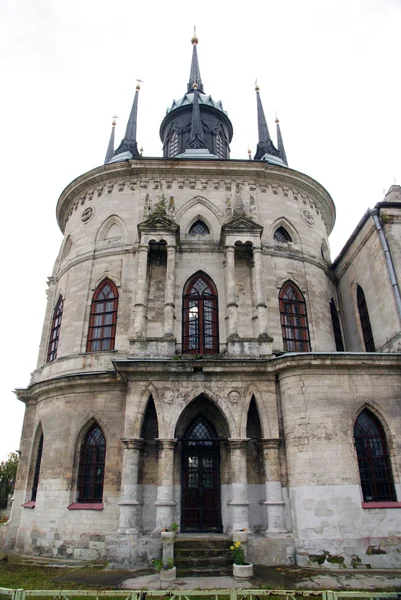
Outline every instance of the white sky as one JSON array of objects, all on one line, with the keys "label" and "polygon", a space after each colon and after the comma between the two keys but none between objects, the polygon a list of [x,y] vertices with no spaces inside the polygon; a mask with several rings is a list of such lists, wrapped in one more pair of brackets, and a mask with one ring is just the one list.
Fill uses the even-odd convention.
[{"label": "white sky", "polygon": [[271,133],[275,134],[274,115],[277,110],[290,166],[315,178],[331,193],[337,208],[337,224],[330,240],[334,259],[367,208],[375,205],[397,177],[401,181],[400,57],[401,0],[252,0],[248,2],[220,1],[139,2],[134,0],[4,0],[0,4],[0,66],[3,80],[0,101],[3,137],[0,151],[2,212],[2,322],[3,371],[1,379],[0,460],[18,447],[24,408],[10,390],[28,385],[30,372],[35,368],[45,306],[46,277],[50,275],[62,238],[55,219],[56,202],[63,188],[75,177],[103,163],[111,126],[111,115],[120,115],[115,138],[118,145],[124,132],[135,89],[135,78],[143,79],[138,115],[138,141],[147,156],[162,156],[158,130],[167,106],[186,91],[192,50],[190,41],[195,23],[199,40],[198,53],[205,92],[222,101],[234,126],[231,158],[247,158],[248,142],[254,154],[257,138],[254,82],[257,77]]}]

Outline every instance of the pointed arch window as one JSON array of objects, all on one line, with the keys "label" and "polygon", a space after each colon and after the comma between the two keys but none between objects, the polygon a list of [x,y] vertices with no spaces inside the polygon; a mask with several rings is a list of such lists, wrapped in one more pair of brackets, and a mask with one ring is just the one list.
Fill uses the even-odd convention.
[{"label": "pointed arch window", "polygon": [[204,274],[197,273],[188,281],[184,288],[183,305],[183,352],[195,354],[214,354],[218,353],[218,320],[217,291],[211,279]]},{"label": "pointed arch window", "polygon": [[57,357],[57,350],[60,336],[60,332],[63,310],[63,305],[64,301],[62,296],[60,295],[57,302],[53,312],[53,316],[49,342],[47,356],[47,362],[54,361]]},{"label": "pointed arch window", "polygon": [[372,330],[370,322],[369,314],[364,293],[362,288],[358,284],[357,291],[357,301],[360,320],[366,352],[376,352],[375,347]]},{"label": "pointed arch window", "polygon": [[280,315],[284,350],[291,352],[310,352],[310,341],[305,300],[301,292],[296,285],[289,281],[282,286],[279,295]]},{"label": "pointed arch window", "polygon": [[171,135],[170,140],[169,138],[168,156],[171,157],[175,157],[178,153],[178,135],[176,131],[174,131]]},{"label": "pointed arch window", "polygon": [[396,501],[396,497],[391,466],[386,437],[383,427],[378,418],[368,409],[364,409],[359,415],[355,423],[354,430],[354,436],[363,496],[364,502],[377,502]]},{"label": "pointed arch window", "polygon": [[91,308],[87,345],[87,352],[113,350],[115,345],[116,326],[118,303],[118,292],[114,283],[110,279],[105,279],[98,287],[94,293]]},{"label": "pointed arch window", "polygon": [[106,444],[104,434],[98,424],[94,424],[87,433],[81,446],[80,452],[78,482],[78,495],[77,502],[82,503],[98,503],[102,501],[103,491],[105,462]]},{"label": "pointed arch window", "polygon": [[192,236],[199,235],[206,235],[210,234],[209,228],[207,226],[202,220],[198,220],[190,227],[189,231],[189,235],[194,235]]},{"label": "pointed arch window", "polygon": [[344,351],[344,346],[342,336],[340,323],[336,306],[334,302],[333,297],[330,302],[330,311],[331,315],[333,332],[336,346],[336,350],[342,352]]},{"label": "pointed arch window", "polygon": [[292,242],[292,238],[288,232],[284,227],[280,226],[279,228],[275,230],[274,235],[274,240],[277,242],[281,243]]},{"label": "pointed arch window", "polygon": [[31,497],[31,502],[35,502],[36,500],[39,481],[40,472],[42,456],[43,448],[43,432],[40,437],[37,453],[36,459],[35,468],[33,479]]}]

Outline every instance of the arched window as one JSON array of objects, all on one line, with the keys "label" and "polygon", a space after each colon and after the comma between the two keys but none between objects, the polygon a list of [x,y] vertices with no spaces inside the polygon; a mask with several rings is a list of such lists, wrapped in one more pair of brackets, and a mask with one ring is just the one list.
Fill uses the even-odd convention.
[{"label": "arched window", "polygon": [[87,345],[87,352],[110,350],[114,349],[115,342],[118,300],[118,292],[114,283],[110,279],[105,279],[98,287],[94,293],[91,308]]},{"label": "arched window", "polygon": [[32,486],[31,501],[34,502],[36,501],[40,473],[41,463],[43,448],[43,434],[42,432],[39,442],[36,459],[35,469],[34,473]]},{"label": "arched window", "polygon": [[57,303],[54,309],[53,314],[52,324],[48,348],[47,359],[48,362],[54,361],[57,357],[57,350],[59,341],[61,324],[63,311],[63,299],[61,294],[58,299]]},{"label": "arched window", "polygon": [[283,243],[288,242],[292,242],[292,238],[288,232],[284,227],[280,226],[274,233],[274,240],[277,242]]},{"label": "arched window", "polygon": [[77,501],[80,503],[97,503],[102,501],[106,446],[105,437],[99,425],[95,423],[89,430],[81,446],[80,452],[78,482],[78,496]]},{"label": "arched window", "polygon": [[205,235],[210,234],[209,228],[207,226],[203,221],[199,220],[198,220],[190,227],[189,231],[189,235]]},{"label": "arched window", "polygon": [[304,297],[296,285],[291,282],[286,282],[282,287],[279,294],[279,299],[282,333],[284,350],[292,352],[306,352],[310,351],[310,345],[308,325],[306,307]]},{"label": "arched window", "polygon": [[375,347],[371,325],[368,310],[364,293],[361,287],[358,284],[357,291],[357,300],[358,308],[362,330],[365,347],[366,352],[376,352]]},{"label": "arched window", "polygon": [[178,135],[176,131],[174,131],[171,136],[169,141],[168,154],[169,157],[174,157],[177,155],[178,151]]},{"label": "arched window", "polygon": [[365,502],[373,502],[396,501],[396,497],[390,461],[385,433],[381,423],[373,413],[365,408],[359,415],[355,423],[354,431],[355,445],[357,454],[363,497]]},{"label": "arched window", "polygon": [[215,287],[211,280],[204,274],[197,273],[188,281],[184,288],[183,305],[183,352],[197,354],[213,354],[218,353],[218,323],[217,292]]},{"label": "arched window", "polygon": [[334,302],[333,297],[330,302],[330,310],[332,322],[333,332],[335,340],[336,348],[337,351],[344,351],[344,347],[343,342],[341,330],[337,309]]}]

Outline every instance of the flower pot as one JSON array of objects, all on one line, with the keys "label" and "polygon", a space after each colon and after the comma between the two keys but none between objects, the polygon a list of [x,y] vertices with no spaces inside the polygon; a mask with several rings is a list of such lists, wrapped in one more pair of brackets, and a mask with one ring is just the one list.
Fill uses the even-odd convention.
[{"label": "flower pot", "polygon": [[253,577],[253,564],[251,563],[244,565],[239,565],[234,563],[233,566],[233,576],[237,579],[248,579]]},{"label": "flower pot", "polygon": [[170,582],[175,580],[176,578],[176,567],[174,567],[170,569],[161,569],[160,572],[160,580],[164,582]]},{"label": "flower pot", "polygon": [[173,532],[168,531],[166,532],[161,532],[161,537],[162,543],[174,543],[175,541],[176,534]]},{"label": "flower pot", "polygon": [[242,544],[246,544],[248,540],[248,532],[246,531],[233,531],[233,542],[237,542],[238,541],[242,543]]}]

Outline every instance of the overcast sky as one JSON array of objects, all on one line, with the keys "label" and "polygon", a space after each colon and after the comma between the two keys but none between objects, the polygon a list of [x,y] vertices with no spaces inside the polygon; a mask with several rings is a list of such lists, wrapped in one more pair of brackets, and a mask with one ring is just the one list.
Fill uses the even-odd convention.
[{"label": "overcast sky", "polygon": [[186,92],[192,50],[190,41],[195,24],[199,38],[198,53],[205,92],[222,102],[235,128],[230,157],[247,159],[248,143],[254,154],[257,141],[256,105],[254,83],[257,78],[271,133],[275,132],[274,117],[277,110],[290,166],[315,178],[330,192],[337,207],[337,222],[331,238],[332,258],[336,256],[368,207],[374,207],[397,177],[401,183],[400,57],[401,0],[270,0],[243,2],[210,1],[140,2],[133,0],[4,0],[0,4],[0,63],[3,84],[0,99],[3,137],[0,150],[2,219],[2,324],[3,370],[1,379],[0,460],[18,448],[24,408],[11,392],[14,388],[27,386],[36,361],[44,315],[46,280],[51,273],[62,238],[55,219],[56,201],[64,188],[73,178],[103,163],[114,113],[119,116],[115,141],[122,139],[138,77],[143,80],[138,110],[138,141],[147,156],[162,156],[159,128],[167,107]]}]

